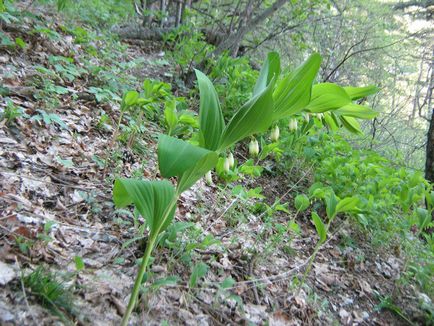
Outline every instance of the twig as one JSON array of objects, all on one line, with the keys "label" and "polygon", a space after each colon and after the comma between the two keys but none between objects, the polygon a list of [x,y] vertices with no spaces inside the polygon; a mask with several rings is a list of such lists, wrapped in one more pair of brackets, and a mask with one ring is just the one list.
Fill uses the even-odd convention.
[{"label": "twig", "polygon": [[205,232],[209,230],[209,229],[223,218],[223,217],[228,211],[240,198],[239,194],[225,209],[219,217],[205,229]]},{"label": "twig", "polygon": [[23,280],[23,273],[20,265],[16,256],[15,257],[15,261],[18,268],[20,272],[20,281],[23,294],[25,303],[27,307],[27,309],[34,323],[37,324],[30,307],[27,297]]}]

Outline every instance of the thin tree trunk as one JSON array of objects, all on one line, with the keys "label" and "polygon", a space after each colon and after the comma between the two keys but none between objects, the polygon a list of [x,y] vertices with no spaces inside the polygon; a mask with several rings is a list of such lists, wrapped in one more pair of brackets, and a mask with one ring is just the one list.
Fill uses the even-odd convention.
[{"label": "thin tree trunk", "polygon": [[288,2],[288,0],[276,0],[272,5],[257,16],[249,21],[245,24],[235,32],[229,35],[227,39],[222,42],[213,53],[214,55],[218,55],[226,50],[230,50],[232,54],[238,52],[239,45],[245,36],[248,32],[253,30],[257,25],[273,15],[277,10]]},{"label": "thin tree trunk", "polygon": [[434,110],[433,108],[430,123],[430,124],[427,136],[426,159],[425,174],[425,178],[429,181],[433,183],[434,183]]},{"label": "thin tree trunk", "polygon": [[182,18],[183,10],[185,7],[185,2],[181,0],[179,0],[176,5],[176,12],[175,27],[179,27],[181,23]]},{"label": "thin tree trunk", "polygon": [[[434,84],[433,86],[434,80],[434,59],[432,59],[430,69],[428,87],[426,96],[425,101],[427,105],[428,109],[428,114],[431,114],[430,120],[430,124],[429,129],[427,135],[426,160],[425,171],[425,178],[434,184],[434,109],[432,105],[433,92]],[[434,47],[433,49],[433,55],[434,53]],[[433,213],[433,219],[434,217],[434,211]],[[418,113],[421,114],[421,112]]]}]

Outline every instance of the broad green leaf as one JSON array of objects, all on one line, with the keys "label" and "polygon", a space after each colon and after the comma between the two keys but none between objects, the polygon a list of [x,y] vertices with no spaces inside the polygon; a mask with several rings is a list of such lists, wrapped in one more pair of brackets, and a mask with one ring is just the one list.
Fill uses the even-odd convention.
[{"label": "broad green leaf", "polygon": [[169,136],[173,130],[176,126],[178,122],[178,120],[176,112],[176,101],[174,98],[173,100],[166,103],[166,106],[164,112],[165,120],[168,126],[169,130]]},{"label": "broad green leaf", "polygon": [[368,107],[352,103],[350,103],[334,111],[334,113],[338,114],[339,115],[348,116],[361,119],[371,119],[375,118],[378,114],[379,113],[375,111]]},{"label": "broad green leaf", "polygon": [[355,118],[348,116],[340,116],[340,119],[346,129],[353,133],[360,134],[362,133],[360,126],[360,125]]},{"label": "broad green leaf", "polygon": [[310,103],[307,105],[306,110],[315,113],[320,113],[339,108],[343,106],[351,103],[351,99],[348,95],[343,88],[335,84],[329,83],[321,83],[313,86],[312,91],[312,95]]},{"label": "broad green leaf", "polygon": [[326,210],[327,215],[329,219],[330,220],[331,220],[336,216],[337,212],[337,208],[338,200],[335,194],[332,191],[325,194]]},{"label": "broad green leaf", "polygon": [[356,197],[347,197],[345,198],[340,200],[337,205],[336,208],[336,213],[343,212],[349,212],[354,210],[357,209],[357,206],[359,202],[359,199]]},{"label": "broad green leaf", "polygon": [[295,208],[299,211],[304,211],[309,207],[310,203],[309,198],[304,194],[300,194],[295,197],[294,204]]},{"label": "broad green leaf", "polygon": [[305,63],[289,74],[282,80],[277,85],[273,95],[274,102],[275,104],[273,116],[273,120],[277,120],[294,114],[300,112],[309,102],[311,97],[312,85],[320,66],[321,58],[319,54],[314,53],[307,59]]},{"label": "broad green leaf", "polygon": [[277,79],[280,73],[280,55],[276,52],[272,52],[268,53],[267,58],[262,67],[257,81],[253,91],[253,96],[254,96],[262,92],[266,88],[273,78]]},{"label": "broad green leaf", "polygon": [[324,119],[326,123],[332,131],[335,131],[339,129],[339,125],[336,122],[332,114],[334,113],[330,112],[325,112],[324,115]]},{"label": "broad green leaf", "polygon": [[320,238],[320,242],[323,243],[325,242],[327,236],[327,232],[326,227],[321,219],[316,212],[312,212],[311,216],[317,232]]},{"label": "broad green leaf", "polygon": [[172,184],[166,180],[148,181],[137,179],[132,179],[120,178],[115,181],[113,192],[113,200],[117,208],[122,208],[134,203],[136,208],[145,219],[150,230],[151,236],[162,232],[170,223],[175,213],[176,205],[169,207],[173,202],[175,194],[175,190]]},{"label": "broad green leaf", "polygon": [[272,80],[268,86],[260,93],[252,98],[239,109],[232,118],[224,130],[222,140],[219,149],[222,150],[242,139],[256,133],[265,132],[270,126],[272,122],[273,108],[272,90],[274,85],[274,80]]},{"label": "broad green leaf", "polygon": [[357,100],[376,93],[379,91],[379,88],[373,85],[369,85],[371,86],[359,87],[343,87],[346,92],[350,97],[352,101]]},{"label": "broad green leaf", "polygon": [[185,172],[196,165],[203,157],[210,153],[209,150],[193,145],[180,139],[161,134],[159,138],[158,149],[158,157],[160,172],[163,177],[168,178],[176,176],[180,176]]},{"label": "broad green leaf", "polygon": [[215,150],[218,148],[225,125],[217,93],[212,83],[207,76],[198,70],[195,70],[196,76],[197,77],[200,94],[200,105],[199,120],[201,137],[201,146],[210,150]]},{"label": "broad green leaf", "polygon": [[124,95],[123,100],[123,104],[126,106],[131,106],[135,105],[137,101],[139,98],[139,93],[136,91],[129,91]]},{"label": "broad green leaf", "polygon": [[198,122],[196,117],[190,114],[188,114],[184,113],[179,116],[179,122],[189,125],[195,128],[198,128],[199,126]]},{"label": "broad green leaf", "polygon": [[189,287],[193,288],[194,287],[197,285],[198,280],[204,276],[205,276],[208,271],[208,265],[202,262],[200,262],[194,266],[192,273],[190,277],[189,283]]},{"label": "broad green leaf", "polygon": [[202,157],[196,164],[184,172],[180,177],[178,181],[177,192],[179,194],[186,190],[193,185],[198,180],[205,175],[208,171],[212,169],[216,166],[218,159],[217,153],[213,152],[209,152]]},{"label": "broad green leaf", "polygon": [[428,210],[427,210],[423,208],[419,207],[416,209],[416,213],[418,218],[418,226],[421,230],[425,229],[431,220],[431,215]]}]

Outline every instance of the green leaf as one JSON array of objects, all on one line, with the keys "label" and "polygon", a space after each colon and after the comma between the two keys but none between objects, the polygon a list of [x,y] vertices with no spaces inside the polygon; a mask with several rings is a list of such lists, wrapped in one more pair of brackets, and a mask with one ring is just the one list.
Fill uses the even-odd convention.
[{"label": "green leaf", "polygon": [[15,39],[15,44],[19,46],[21,49],[25,49],[26,45],[27,45],[23,39],[18,37],[18,38]]},{"label": "green leaf", "polygon": [[176,126],[178,122],[178,120],[176,112],[176,101],[174,98],[173,100],[166,102],[166,106],[164,112],[165,120],[169,128],[169,136],[173,130]]},{"label": "green leaf", "polygon": [[276,52],[271,52],[267,54],[267,58],[262,67],[257,81],[253,91],[253,96],[257,95],[263,91],[269,84],[273,78],[277,79],[280,73],[280,55]]},{"label": "green leaf", "polygon": [[80,271],[84,269],[85,265],[83,260],[82,257],[79,256],[75,256],[74,259],[76,271]]},{"label": "green leaf", "polygon": [[326,227],[325,226],[323,222],[316,212],[312,212],[311,216],[317,232],[320,238],[320,242],[323,243],[325,242],[327,235]]},{"label": "green leaf", "polygon": [[60,164],[66,168],[73,168],[74,166],[74,164],[72,160],[70,159],[63,159],[59,156],[56,156],[56,161]]},{"label": "green leaf", "polygon": [[274,81],[271,81],[269,85],[260,93],[252,98],[237,111],[224,130],[221,143],[219,149],[222,150],[242,139],[256,133],[264,132],[268,129],[272,122],[273,106],[272,89],[274,85]]},{"label": "green leaf", "polygon": [[335,84],[329,83],[321,83],[313,86],[312,91],[312,95],[310,103],[307,105],[306,110],[315,113],[320,113],[339,108],[351,103],[351,99],[348,95],[343,88]]},{"label": "green leaf", "polygon": [[173,204],[174,202],[175,190],[173,186],[169,181],[165,180],[148,181],[136,179],[132,179],[120,178],[115,181],[113,192],[113,200],[117,208],[123,208],[133,203],[141,215],[145,218],[150,231],[151,237],[165,230],[172,220],[177,206]]},{"label": "green leaf", "polygon": [[158,157],[160,172],[163,177],[168,178],[176,176],[180,176],[185,172],[193,167],[205,156],[211,152],[209,150],[195,146],[183,140],[161,134],[159,138],[158,147]]},{"label": "green leaf", "polygon": [[329,219],[330,220],[331,220],[336,216],[337,212],[337,208],[338,200],[335,194],[331,191],[332,192],[328,192],[325,194],[326,210],[327,215]]},{"label": "green leaf", "polygon": [[273,120],[277,120],[294,114],[300,112],[309,102],[311,97],[312,85],[320,66],[321,60],[321,56],[315,52],[307,59],[305,63],[289,74],[282,80],[277,85],[273,95],[275,106],[273,116]]},{"label": "green leaf", "polygon": [[348,116],[340,116],[340,119],[346,129],[353,133],[358,134],[362,134],[362,132],[360,126],[360,125],[355,118]]},{"label": "green leaf", "polygon": [[345,198],[340,200],[337,205],[336,208],[336,213],[343,212],[348,212],[353,211],[356,209],[359,202],[359,198],[355,197],[347,197]]},{"label": "green leaf", "polygon": [[179,194],[191,187],[193,185],[210,170],[216,166],[218,159],[218,155],[214,152],[210,152],[205,155],[193,166],[189,169],[184,172],[180,177],[178,181],[177,192]]},{"label": "green leaf", "polygon": [[425,208],[418,207],[416,210],[416,214],[418,218],[418,226],[421,230],[425,229],[431,220],[431,215],[428,210],[424,209]]},{"label": "green leaf", "polygon": [[378,114],[379,113],[375,111],[368,107],[352,103],[350,103],[334,111],[335,114],[346,116],[363,119],[371,119],[375,118]]},{"label": "green leaf", "polygon": [[196,76],[197,77],[200,94],[200,106],[199,119],[201,138],[201,146],[210,150],[215,150],[218,148],[225,125],[219,101],[218,95],[212,83],[207,76],[198,70],[195,70]]},{"label": "green leaf", "polygon": [[294,201],[294,205],[298,212],[299,211],[304,211],[309,207],[310,203],[309,199],[305,194],[301,194],[296,196]]},{"label": "green leaf", "polygon": [[199,279],[206,275],[206,274],[208,271],[208,265],[202,262],[200,262],[194,266],[189,282],[189,287],[192,288],[196,286]]},{"label": "green leaf", "polygon": [[185,124],[189,125],[195,128],[198,128],[199,126],[198,122],[196,117],[190,114],[186,113],[179,115],[179,122]]},{"label": "green leaf", "polygon": [[236,282],[232,277],[228,277],[224,279],[222,283],[219,284],[220,289],[225,289],[232,288]]},{"label": "green leaf", "polygon": [[334,118],[333,113],[334,112],[324,112],[324,119],[326,123],[332,131],[334,131],[338,130],[339,126]]},{"label": "green leaf", "polygon": [[350,97],[352,101],[357,100],[376,93],[379,91],[379,88],[373,85],[369,85],[371,86],[359,87],[343,87],[346,92]]},{"label": "green leaf", "polygon": [[139,99],[139,93],[136,91],[129,91],[124,95],[123,100],[123,104],[128,107],[132,106],[136,104],[138,99]]}]

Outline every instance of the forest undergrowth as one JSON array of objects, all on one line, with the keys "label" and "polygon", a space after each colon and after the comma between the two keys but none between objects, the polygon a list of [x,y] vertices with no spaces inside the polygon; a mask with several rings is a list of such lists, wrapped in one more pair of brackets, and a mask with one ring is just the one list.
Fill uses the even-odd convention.
[{"label": "forest undergrowth", "polygon": [[[178,139],[176,152],[185,146],[195,156],[194,148],[217,150],[215,168],[178,196],[172,223],[155,236],[155,249],[150,255],[130,320],[131,324],[162,325],[402,325],[433,325],[434,243],[431,218],[434,205],[434,190],[420,172],[400,167],[373,151],[354,149],[345,139],[349,131],[358,134],[361,128],[355,117],[369,119],[376,115],[363,106],[361,116],[352,109],[316,112],[311,100],[310,109],[277,119],[264,130],[239,137],[220,151],[197,131],[205,129],[200,119],[204,89],[214,89],[219,96],[206,98],[222,109],[222,121],[229,121],[253,93],[262,94],[275,85],[277,74],[265,76],[274,67],[275,53],[266,57],[261,72],[252,68],[248,57],[233,58],[226,56],[204,60],[211,49],[198,34],[173,33],[161,42],[121,40],[100,26],[104,26],[104,14],[99,22],[92,15],[79,22],[47,5],[35,4],[28,8],[17,4],[0,12],[1,111],[0,134],[0,323],[6,325],[51,325],[55,323],[89,325],[119,325],[126,312],[137,271],[153,234],[152,223],[135,200],[116,197],[128,192],[128,178],[161,180],[167,173],[170,186],[185,177],[165,172],[160,152],[163,140]],[[195,62],[207,61],[205,71],[191,87],[182,78]],[[368,97],[373,89],[345,88],[355,102],[358,90]]]}]

